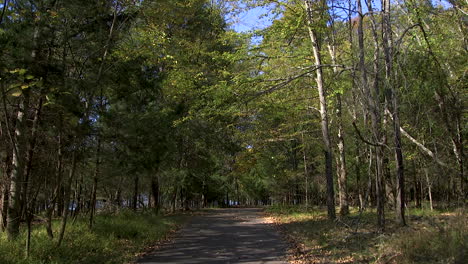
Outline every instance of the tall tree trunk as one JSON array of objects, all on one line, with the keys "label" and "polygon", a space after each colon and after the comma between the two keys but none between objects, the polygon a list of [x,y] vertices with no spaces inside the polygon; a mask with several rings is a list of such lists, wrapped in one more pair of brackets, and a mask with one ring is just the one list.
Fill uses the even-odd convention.
[{"label": "tall tree trunk", "polygon": [[382,145],[380,143],[381,137],[382,139],[380,108],[380,101],[379,76],[379,46],[376,25],[371,1],[367,1],[372,30],[374,46],[374,58],[373,69],[374,73],[372,77],[373,89],[370,89],[368,81],[367,72],[365,64],[363,20],[364,16],[362,10],[361,0],[358,0],[357,3],[359,16],[358,29],[359,61],[359,68],[361,75],[361,83],[367,103],[368,111],[371,118],[373,139],[376,144],[374,153],[376,165],[375,178],[376,179],[375,186],[377,205],[377,224],[379,231],[383,231],[385,227],[385,218],[384,197],[385,193],[383,187],[383,177],[384,173],[383,164],[383,157],[384,153]]},{"label": "tall tree trunk", "polygon": [[395,197],[396,221],[401,225],[406,225],[405,216],[405,201],[404,178],[403,155],[401,147],[400,121],[399,119],[398,102],[397,93],[393,81],[393,50],[391,23],[391,7],[390,0],[383,0],[382,3],[383,11],[382,15],[383,15],[382,21],[383,21],[382,31],[384,51],[385,56],[386,82],[387,89],[389,92],[390,98],[388,100],[391,106],[393,123],[393,132],[395,148],[394,148],[395,159],[397,167]]},{"label": "tall tree trunk", "polygon": [[97,134],[97,145],[95,157],[95,167],[93,177],[93,183],[91,192],[90,207],[90,214],[89,219],[88,226],[90,229],[93,227],[94,221],[94,216],[96,208],[97,191],[98,185],[98,180],[100,172],[100,166],[101,144],[101,136]]},{"label": "tall tree trunk", "polygon": [[344,132],[342,124],[342,110],[341,95],[338,93],[336,97],[337,99],[337,116],[339,120],[338,123],[338,140],[339,164],[340,167],[338,169],[339,173],[338,182],[340,205],[340,215],[344,216],[349,214],[349,207],[347,181],[347,173],[345,151]]},{"label": "tall tree trunk", "polygon": [[315,30],[314,29],[314,20],[311,0],[304,0],[307,14],[307,26],[315,60],[316,68],[316,82],[319,95],[320,106],[321,124],[322,134],[324,146],[325,166],[325,174],[327,185],[327,203],[328,219],[336,219],[335,207],[334,188],[332,166],[332,160],[333,162],[331,147],[331,143],[329,131],[329,126],[326,97],[326,93],[324,85],[321,56],[320,48]]},{"label": "tall tree trunk", "polygon": [[[91,229],[94,223],[94,217],[95,211],[98,182],[100,171],[101,140],[101,135],[98,129],[97,136],[97,141],[95,163],[95,168],[93,178],[93,183],[90,202],[90,213],[88,227]],[[103,70],[104,64],[106,60],[109,50],[109,48],[113,34],[114,28],[117,18],[117,1],[113,14],[113,18],[112,23],[110,27],[109,32],[103,54],[101,58],[101,63],[98,72],[96,82],[96,86],[100,86]],[[101,117],[103,110],[103,88],[101,85],[100,92],[98,112]]]},{"label": "tall tree trunk", "polygon": [[46,212],[46,230],[48,235],[50,239],[53,239],[52,220],[53,213],[55,209],[60,190],[61,190],[62,184],[63,157],[63,142],[62,131],[63,127],[62,126],[63,118],[61,114],[59,116],[59,128],[57,156],[56,180],[56,185],[53,192],[50,204]]},{"label": "tall tree trunk", "polygon": [[21,200],[23,201],[22,206],[22,215],[25,216],[28,209],[27,196],[28,198],[29,190],[30,186],[29,186],[31,170],[32,170],[32,166],[34,151],[37,139],[37,133],[39,122],[43,101],[42,95],[41,95],[36,109],[34,114],[30,137],[27,152],[26,161],[26,165],[23,186],[24,190],[22,194]]},{"label": "tall tree trunk", "polygon": [[[24,161],[26,134],[26,115],[28,111],[29,96],[28,91],[24,91],[23,97],[22,97],[18,107],[16,119],[15,135],[10,137],[13,148],[12,163],[12,167],[10,177],[10,187],[9,202],[7,214],[7,225],[6,230],[8,239],[11,240],[15,239],[19,234],[21,212],[21,208],[22,182],[24,174]],[[6,103],[4,100],[4,105],[6,109]],[[5,116],[9,116],[6,113],[5,111]]]},{"label": "tall tree trunk", "polygon": [[[347,177],[347,172],[345,150],[345,145],[343,124],[342,111],[342,107],[341,92],[337,92],[336,97],[336,114],[338,125],[337,141],[338,153],[337,165],[338,185],[339,195],[340,215],[345,216],[349,214],[349,203]],[[332,34],[333,43],[328,46],[329,52],[332,60],[332,64],[336,66],[336,50],[334,44],[334,38],[336,37]],[[338,74],[337,67],[333,67],[333,73]]]}]

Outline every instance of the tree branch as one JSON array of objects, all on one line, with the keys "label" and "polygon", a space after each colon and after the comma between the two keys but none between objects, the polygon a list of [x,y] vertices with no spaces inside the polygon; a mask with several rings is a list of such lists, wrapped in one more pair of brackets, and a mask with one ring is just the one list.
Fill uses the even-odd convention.
[{"label": "tree branch", "polygon": [[[444,167],[448,167],[448,165],[438,159],[434,152],[433,152],[413,137],[408,133],[401,127],[399,127],[401,133],[413,143],[420,148],[421,151],[422,149],[422,152],[433,158],[436,163]],[[393,117],[391,113],[387,108],[385,111],[385,113],[391,118],[389,119],[393,120]]]},{"label": "tree branch", "polygon": [[373,146],[378,147],[385,146],[386,148],[386,145],[379,143],[374,143],[367,140],[363,137],[356,125],[354,121],[353,120],[352,124],[357,134],[361,140],[362,141],[367,144]]}]

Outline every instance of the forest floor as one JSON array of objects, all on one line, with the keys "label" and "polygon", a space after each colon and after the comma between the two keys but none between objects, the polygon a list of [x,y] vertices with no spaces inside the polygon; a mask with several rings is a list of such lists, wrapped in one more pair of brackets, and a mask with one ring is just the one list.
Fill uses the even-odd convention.
[{"label": "forest floor", "polygon": [[291,263],[400,263],[446,263],[463,264],[468,258],[468,211],[464,209],[442,210],[431,210],[409,209],[407,220],[408,226],[399,228],[394,221],[392,212],[387,212],[386,227],[385,232],[381,233],[376,232],[376,213],[372,211],[366,211],[360,217],[357,209],[352,209],[350,215],[334,221],[327,220],[326,208],[310,208],[306,210],[300,207],[269,207],[266,212],[269,218],[293,246],[289,258]]},{"label": "forest floor", "polygon": [[138,263],[152,264],[161,263],[171,263],[176,264],[189,263],[193,264],[198,263],[217,263],[221,264],[232,263],[258,264],[262,263],[269,264],[286,264],[286,252],[288,245],[270,223],[266,221],[262,213],[262,209],[246,208],[232,208],[230,209],[212,209],[204,210],[202,214],[194,217],[187,226],[178,231],[173,241],[164,245],[152,252],[141,258]]}]

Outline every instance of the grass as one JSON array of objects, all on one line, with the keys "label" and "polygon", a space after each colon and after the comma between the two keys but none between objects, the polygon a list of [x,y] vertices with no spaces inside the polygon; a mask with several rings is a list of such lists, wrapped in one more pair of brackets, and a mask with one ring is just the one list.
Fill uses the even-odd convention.
[{"label": "grass", "polygon": [[283,231],[296,246],[295,254],[292,258],[292,263],[431,263],[464,263],[468,257],[468,216],[467,211],[461,209],[448,211],[409,209],[408,227],[398,227],[394,221],[392,212],[387,212],[387,226],[385,232],[381,233],[376,232],[376,215],[375,211],[370,210],[359,216],[356,208],[352,208],[349,216],[333,221],[327,219],[326,209],[316,207],[306,210],[302,207],[286,207],[277,206],[266,209],[269,214]]},{"label": "grass", "polygon": [[[4,233],[0,233],[0,264],[37,264],[48,263],[52,264],[95,263],[131,263],[142,252],[164,238],[187,220],[188,216],[182,215],[162,216],[150,213],[136,213],[129,211],[124,211],[117,214],[97,216],[95,225],[92,231],[88,229],[86,219],[79,219],[74,223],[69,224],[61,247],[56,248],[56,239],[50,241],[43,226],[38,224],[34,228],[32,233],[31,252],[29,258],[25,258],[25,236],[24,231],[15,242],[8,242]],[[54,232],[60,228],[58,220],[54,225]]]}]

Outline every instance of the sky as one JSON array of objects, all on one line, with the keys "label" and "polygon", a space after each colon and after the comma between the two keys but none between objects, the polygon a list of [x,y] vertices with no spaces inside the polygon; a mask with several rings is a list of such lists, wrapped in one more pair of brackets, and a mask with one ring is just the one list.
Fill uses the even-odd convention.
[{"label": "sky", "polygon": [[[262,29],[267,27],[272,24],[271,18],[264,16],[268,11],[268,9],[264,7],[257,7],[251,9],[247,11],[242,12],[234,18],[228,18],[232,24],[231,28],[237,32],[248,32],[252,30]],[[442,6],[446,9],[449,5],[447,0],[432,0],[433,6]],[[374,1],[374,7],[378,9],[380,8],[380,1]],[[367,6],[363,2],[363,11],[367,13]]]},{"label": "sky", "polygon": [[237,32],[247,32],[252,30],[261,29],[265,28],[271,25],[272,21],[267,17],[262,17],[262,15],[266,15],[267,9],[261,7],[257,7],[241,13],[232,19],[233,23],[231,27],[233,29]]}]

